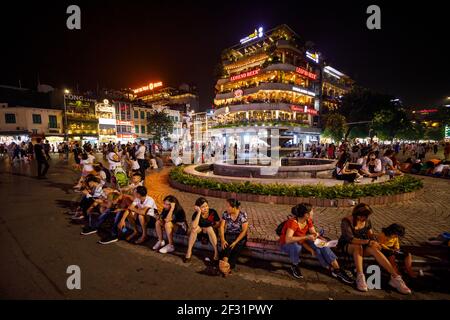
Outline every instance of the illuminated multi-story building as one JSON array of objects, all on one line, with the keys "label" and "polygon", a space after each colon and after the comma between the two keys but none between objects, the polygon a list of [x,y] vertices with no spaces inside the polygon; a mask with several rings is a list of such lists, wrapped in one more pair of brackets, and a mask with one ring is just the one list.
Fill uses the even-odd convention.
[{"label": "illuminated multi-story building", "polygon": [[[264,33],[262,28],[257,29],[250,35],[240,40],[240,43],[224,51],[222,55],[222,64],[220,68],[220,77],[216,85],[216,95],[214,100],[215,110],[214,115],[216,122],[213,135],[224,134],[227,127],[246,127],[253,130],[258,127],[258,134],[243,133],[223,143],[245,145],[259,143],[258,135],[263,135],[269,139],[274,137],[274,132],[278,133],[279,142],[282,148],[290,148],[313,143],[319,141],[320,130],[318,119],[320,104],[319,94],[320,90],[321,58],[320,54],[312,50],[308,50],[299,36],[286,25],[282,25]],[[262,133],[262,126],[266,132]]]},{"label": "illuminated multi-story building", "polygon": [[110,104],[109,99],[104,99],[102,103],[96,103],[96,114],[98,118],[99,124],[98,133],[99,131],[99,142],[102,143],[116,142],[117,138],[115,109],[114,105]]},{"label": "illuminated multi-story building", "polygon": [[321,113],[324,114],[329,112],[338,110],[343,96],[350,91],[354,82],[350,77],[337,70],[331,66],[325,65],[322,70],[321,102]]},{"label": "illuminated multi-story building", "polygon": [[83,142],[90,142],[93,144],[98,142],[98,128],[99,122],[96,113],[95,107],[97,102],[96,100],[82,95],[72,94],[64,94],[64,111],[65,133],[68,140],[79,140]]},{"label": "illuminated multi-story building", "polygon": [[173,110],[179,110],[182,114],[186,114],[193,110],[198,110],[199,102],[195,87],[184,84],[177,89],[170,87],[164,87],[163,82],[153,82],[155,83],[150,83],[142,87],[132,90],[135,95],[134,100],[142,101],[147,104],[165,106]]}]

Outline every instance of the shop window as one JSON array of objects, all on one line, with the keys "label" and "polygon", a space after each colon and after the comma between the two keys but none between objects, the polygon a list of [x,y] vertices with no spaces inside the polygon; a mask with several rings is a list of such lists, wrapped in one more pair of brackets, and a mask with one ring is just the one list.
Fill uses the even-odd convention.
[{"label": "shop window", "polygon": [[5,116],[5,123],[16,123],[16,118],[15,114],[6,113]]},{"label": "shop window", "polygon": [[41,115],[39,114],[33,114],[32,117],[33,124],[41,124],[42,122]]},{"label": "shop window", "polygon": [[57,128],[57,116],[53,115],[49,115],[49,128]]}]

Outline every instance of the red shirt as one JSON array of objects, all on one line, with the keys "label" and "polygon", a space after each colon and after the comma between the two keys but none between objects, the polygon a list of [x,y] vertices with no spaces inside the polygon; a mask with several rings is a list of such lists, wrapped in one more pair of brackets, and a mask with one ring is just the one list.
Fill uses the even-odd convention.
[{"label": "red shirt", "polygon": [[280,237],[280,244],[282,245],[286,243],[286,235],[287,229],[291,229],[294,230],[293,236],[296,237],[301,237],[306,236],[309,230],[309,229],[313,227],[313,224],[312,219],[308,219],[306,224],[304,228],[300,228],[300,226],[296,219],[292,218],[287,221],[284,226]]}]

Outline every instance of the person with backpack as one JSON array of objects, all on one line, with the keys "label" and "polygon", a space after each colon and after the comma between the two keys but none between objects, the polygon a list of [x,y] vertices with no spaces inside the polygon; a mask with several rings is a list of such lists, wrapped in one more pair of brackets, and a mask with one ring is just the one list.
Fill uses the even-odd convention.
[{"label": "person with backpack", "polygon": [[293,276],[298,279],[303,278],[299,265],[302,248],[305,242],[314,251],[314,255],[318,260],[321,266],[327,269],[333,277],[337,278],[346,283],[353,283],[353,279],[350,278],[344,270],[340,268],[336,256],[329,247],[317,247],[314,242],[319,236],[314,227],[312,219],[313,209],[311,205],[307,203],[301,203],[291,208],[291,213],[293,217],[284,222],[277,229],[281,229],[280,236],[280,240],[281,250],[289,255],[291,263],[291,271]]}]

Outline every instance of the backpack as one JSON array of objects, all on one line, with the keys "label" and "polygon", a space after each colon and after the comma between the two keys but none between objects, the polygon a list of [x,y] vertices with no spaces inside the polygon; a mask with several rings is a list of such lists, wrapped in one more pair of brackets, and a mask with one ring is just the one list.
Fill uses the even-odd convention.
[{"label": "backpack", "polygon": [[337,176],[337,170],[335,167],[332,172],[332,178],[334,178],[334,180]]},{"label": "backpack", "polygon": [[111,183],[111,172],[108,170],[104,169],[103,172],[105,173],[106,177],[106,181],[107,183]]},{"label": "backpack", "polygon": [[285,225],[288,220],[284,220],[286,221],[281,222],[277,227],[275,230],[275,233],[279,236],[281,236],[282,232],[283,229]]},{"label": "backpack", "polygon": [[129,184],[128,177],[124,170],[122,168],[118,167],[117,167],[114,172],[114,176],[116,181],[116,184],[121,188],[126,186]]}]

